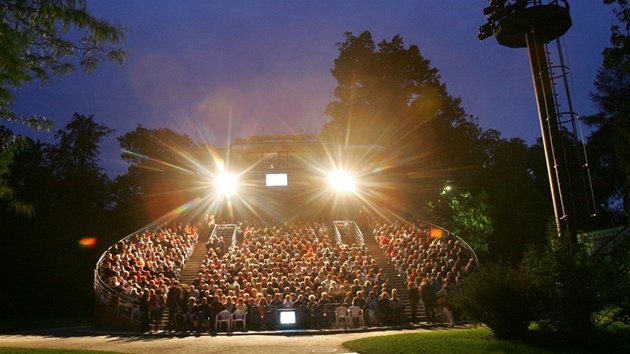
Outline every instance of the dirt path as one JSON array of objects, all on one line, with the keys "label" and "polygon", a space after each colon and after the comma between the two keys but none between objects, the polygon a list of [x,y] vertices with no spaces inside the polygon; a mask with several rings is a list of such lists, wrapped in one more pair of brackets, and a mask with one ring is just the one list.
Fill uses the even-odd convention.
[{"label": "dirt path", "polygon": [[84,328],[68,328],[0,336],[0,346],[7,347],[72,349],[105,350],[126,353],[157,353],[161,354],[180,353],[219,353],[242,354],[260,353],[271,354],[275,352],[286,354],[297,353],[350,353],[348,349],[342,346],[343,342],[360,338],[424,331],[428,332],[443,329],[408,329],[389,331],[372,331],[335,334],[299,333],[288,333],[278,332],[274,334],[263,335],[236,333],[229,335],[223,334],[214,336],[206,334],[198,335],[169,335],[155,334],[139,336],[124,334],[111,334],[92,332]]}]

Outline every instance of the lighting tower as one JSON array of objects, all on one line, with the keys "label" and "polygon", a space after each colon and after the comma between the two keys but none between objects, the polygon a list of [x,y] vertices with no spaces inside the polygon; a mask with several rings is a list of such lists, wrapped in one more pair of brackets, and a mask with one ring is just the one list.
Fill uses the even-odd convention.
[{"label": "lighting tower", "polygon": [[[564,64],[559,38],[572,26],[568,1],[549,1],[544,4],[542,0],[490,0],[490,5],[482,10],[487,19],[487,23],[479,27],[478,39],[482,40],[494,36],[501,45],[512,48],[527,48],[529,56],[540,121],[541,130],[557,230],[559,235],[566,233],[575,240],[579,222],[589,215],[594,215],[594,205],[587,160],[577,123],[578,116],[573,111],[567,83],[568,68]],[[557,44],[559,65],[553,65],[547,44],[555,39]],[[556,81],[562,79],[564,86],[564,97],[558,93]]]}]

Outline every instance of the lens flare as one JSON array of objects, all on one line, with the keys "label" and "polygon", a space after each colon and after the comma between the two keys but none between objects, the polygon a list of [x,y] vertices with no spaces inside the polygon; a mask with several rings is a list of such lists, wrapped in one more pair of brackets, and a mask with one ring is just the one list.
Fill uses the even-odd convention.
[{"label": "lens flare", "polygon": [[79,246],[84,249],[91,249],[97,246],[97,238],[95,237],[83,237],[79,242]]},{"label": "lens flare", "polygon": [[432,238],[441,238],[443,235],[443,233],[441,229],[435,228],[431,228],[429,233]]}]

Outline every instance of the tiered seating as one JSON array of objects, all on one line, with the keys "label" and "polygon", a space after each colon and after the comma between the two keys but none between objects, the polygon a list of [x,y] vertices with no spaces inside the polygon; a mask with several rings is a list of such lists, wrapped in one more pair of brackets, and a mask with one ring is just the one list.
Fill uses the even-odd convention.
[{"label": "tiered seating", "polygon": [[[153,290],[160,294],[167,294],[174,286],[181,289],[170,303],[183,304],[192,297],[198,306],[205,297],[211,309],[209,325],[214,331],[224,326],[230,332],[239,321],[244,331],[248,324],[261,329],[275,329],[275,309],[296,308],[301,326],[319,327],[336,326],[362,326],[393,322],[395,318],[383,318],[378,316],[387,313],[395,314],[396,310],[381,310],[393,292],[388,280],[363,244],[341,244],[338,230],[320,222],[296,222],[284,225],[261,222],[250,223],[243,221],[228,231],[235,236],[228,245],[219,236],[211,239],[206,246],[207,254],[198,266],[197,275],[189,284],[179,284],[175,282],[195,247],[198,238],[195,226],[178,224],[164,226],[128,237],[111,248],[100,261],[98,267],[99,277],[117,294],[134,299],[144,291]],[[402,278],[419,284],[422,279],[430,279],[435,284],[457,286],[476,266],[463,247],[454,239],[430,237],[430,228],[425,225],[376,223],[371,226],[377,241]],[[345,242],[352,242],[348,230],[357,224],[345,221],[339,223],[344,227]],[[182,316],[171,316],[174,323]],[[371,301],[365,301],[370,293]]]}]

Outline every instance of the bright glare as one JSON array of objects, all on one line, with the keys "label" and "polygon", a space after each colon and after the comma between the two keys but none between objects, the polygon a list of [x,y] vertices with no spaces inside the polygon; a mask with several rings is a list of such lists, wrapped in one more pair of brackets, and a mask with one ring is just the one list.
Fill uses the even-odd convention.
[{"label": "bright glare", "polygon": [[235,193],[237,188],[237,177],[231,174],[225,172],[216,177],[215,183],[216,188],[219,193],[224,195],[229,196]]},{"label": "bright glare", "polygon": [[332,188],[338,191],[347,192],[354,191],[355,183],[353,176],[346,172],[342,171],[337,171],[329,174],[329,181]]}]

